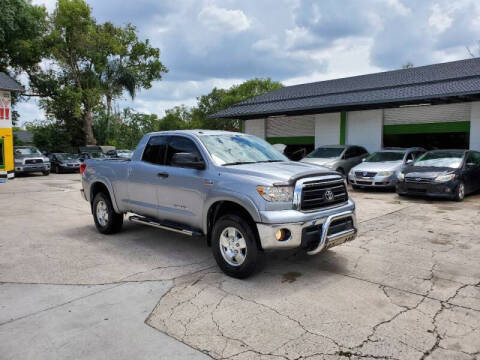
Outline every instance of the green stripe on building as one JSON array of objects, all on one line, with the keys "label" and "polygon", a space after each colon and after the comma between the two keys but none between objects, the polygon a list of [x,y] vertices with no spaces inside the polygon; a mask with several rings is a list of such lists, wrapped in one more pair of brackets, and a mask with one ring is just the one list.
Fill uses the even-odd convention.
[{"label": "green stripe on building", "polygon": [[463,132],[470,132],[470,121],[463,121],[461,122],[446,122],[432,123],[410,124],[388,125],[384,125],[384,134],[390,135],[399,134],[413,134],[432,133]]},{"label": "green stripe on building", "polygon": [[314,136],[302,136],[300,137],[270,137],[265,140],[272,144],[283,144],[287,145],[292,144],[305,145],[309,145],[314,144],[315,138],[314,140]]},{"label": "green stripe on building", "polygon": [[341,112],[340,119],[340,139],[339,144],[341,145],[345,145],[346,139],[346,124],[347,114],[344,110],[344,112]]}]

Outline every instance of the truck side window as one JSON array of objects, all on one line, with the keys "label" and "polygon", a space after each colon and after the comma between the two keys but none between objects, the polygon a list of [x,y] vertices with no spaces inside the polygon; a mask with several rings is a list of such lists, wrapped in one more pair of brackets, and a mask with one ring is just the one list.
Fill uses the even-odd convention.
[{"label": "truck side window", "polygon": [[198,156],[199,159],[202,159],[202,157],[197,148],[197,147],[193,141],[185,137],[179,136],[170,136],[168,143],[168,149],[167,154],[166,165],[171,165],[171,159],[175,153],[192,153]]},{"label": "truck side window", "polygon": [[164,165],[165,163],[165,157],[167,145],[167,138],[164,136],[156,136],[152,138],[151,137],[146,146],[142,157],[142,161],[148,162],[153,164]]}]

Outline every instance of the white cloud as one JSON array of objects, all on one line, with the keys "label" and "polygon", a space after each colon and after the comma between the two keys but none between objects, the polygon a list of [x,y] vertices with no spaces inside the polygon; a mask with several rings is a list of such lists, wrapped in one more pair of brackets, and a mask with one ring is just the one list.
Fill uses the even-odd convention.
[{"label": "white cloud", "polygon": [[249,20],[242,10],[231,10],[214,6],[215,5],[208,5],[202,9],[198,15],[198,19],[209,29],[213,31],[222,31],[241,32],[247,30],[251,25]]},{"label": "white cloud", "polygon": [[439,4],[434,4],[432,7],[432,13],[429,18],[428,21],[429,25],[436,29],[438,32],[442,32],[449,28],[452,24],[453,20],[448,12],[441,8]]}]

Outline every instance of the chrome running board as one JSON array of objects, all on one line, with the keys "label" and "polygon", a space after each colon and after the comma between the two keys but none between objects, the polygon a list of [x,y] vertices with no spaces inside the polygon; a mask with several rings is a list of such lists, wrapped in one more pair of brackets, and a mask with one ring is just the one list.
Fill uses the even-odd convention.
[{"label": "chrome running board", "polygon": [[203,234],[189,229],[182,228],[179,226],[162,223],[156,221],[150,218],[143,217],[135,215],[128,217],[131,222],[142,224],[161,229],[178,233],[189,236],[199,236]]}]

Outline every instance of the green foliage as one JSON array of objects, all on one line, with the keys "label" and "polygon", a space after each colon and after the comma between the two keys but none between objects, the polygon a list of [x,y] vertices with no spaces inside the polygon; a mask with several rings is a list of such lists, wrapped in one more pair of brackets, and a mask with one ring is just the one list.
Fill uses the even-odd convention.
[{"label": "green foliage", "polygon": [[195,122],[198,122],[200,128],[230,130],[240,130],[240,125],[237,120],[227,119],[211,119],[207,117],[236,103],[244,101],[252,97],[271,91],[279,89],[283,87],[281,83],[273,81],[269,78],[264,79],[254,78],[239,85],[235,85],[228,89],[219,89],[215,88],[207,95],[201,96],[197,99],[198,103]]},{"label": "green foliage", "polygon": [[71,146],[72,140],[72,135],[60,124],[54,121],[45,121],[38,123],[30,123],[26,124],[26,128],[33,133],[33,139],[34,145],[43,151],[54,152],[54,151],[65,152],[71,152],[76,150]]},{"label": "green foliage", "polygon": [[47,26],[46,18],[47,14],[44,7],[32,5],[30,1],[24,0],[0,0],[0,12],[1,16],[0,27],[0,59],[0,71],[5,72],[9,70],[25,70],[36,66],[41,59],[43,51],[42,52],[41,40]]}]

